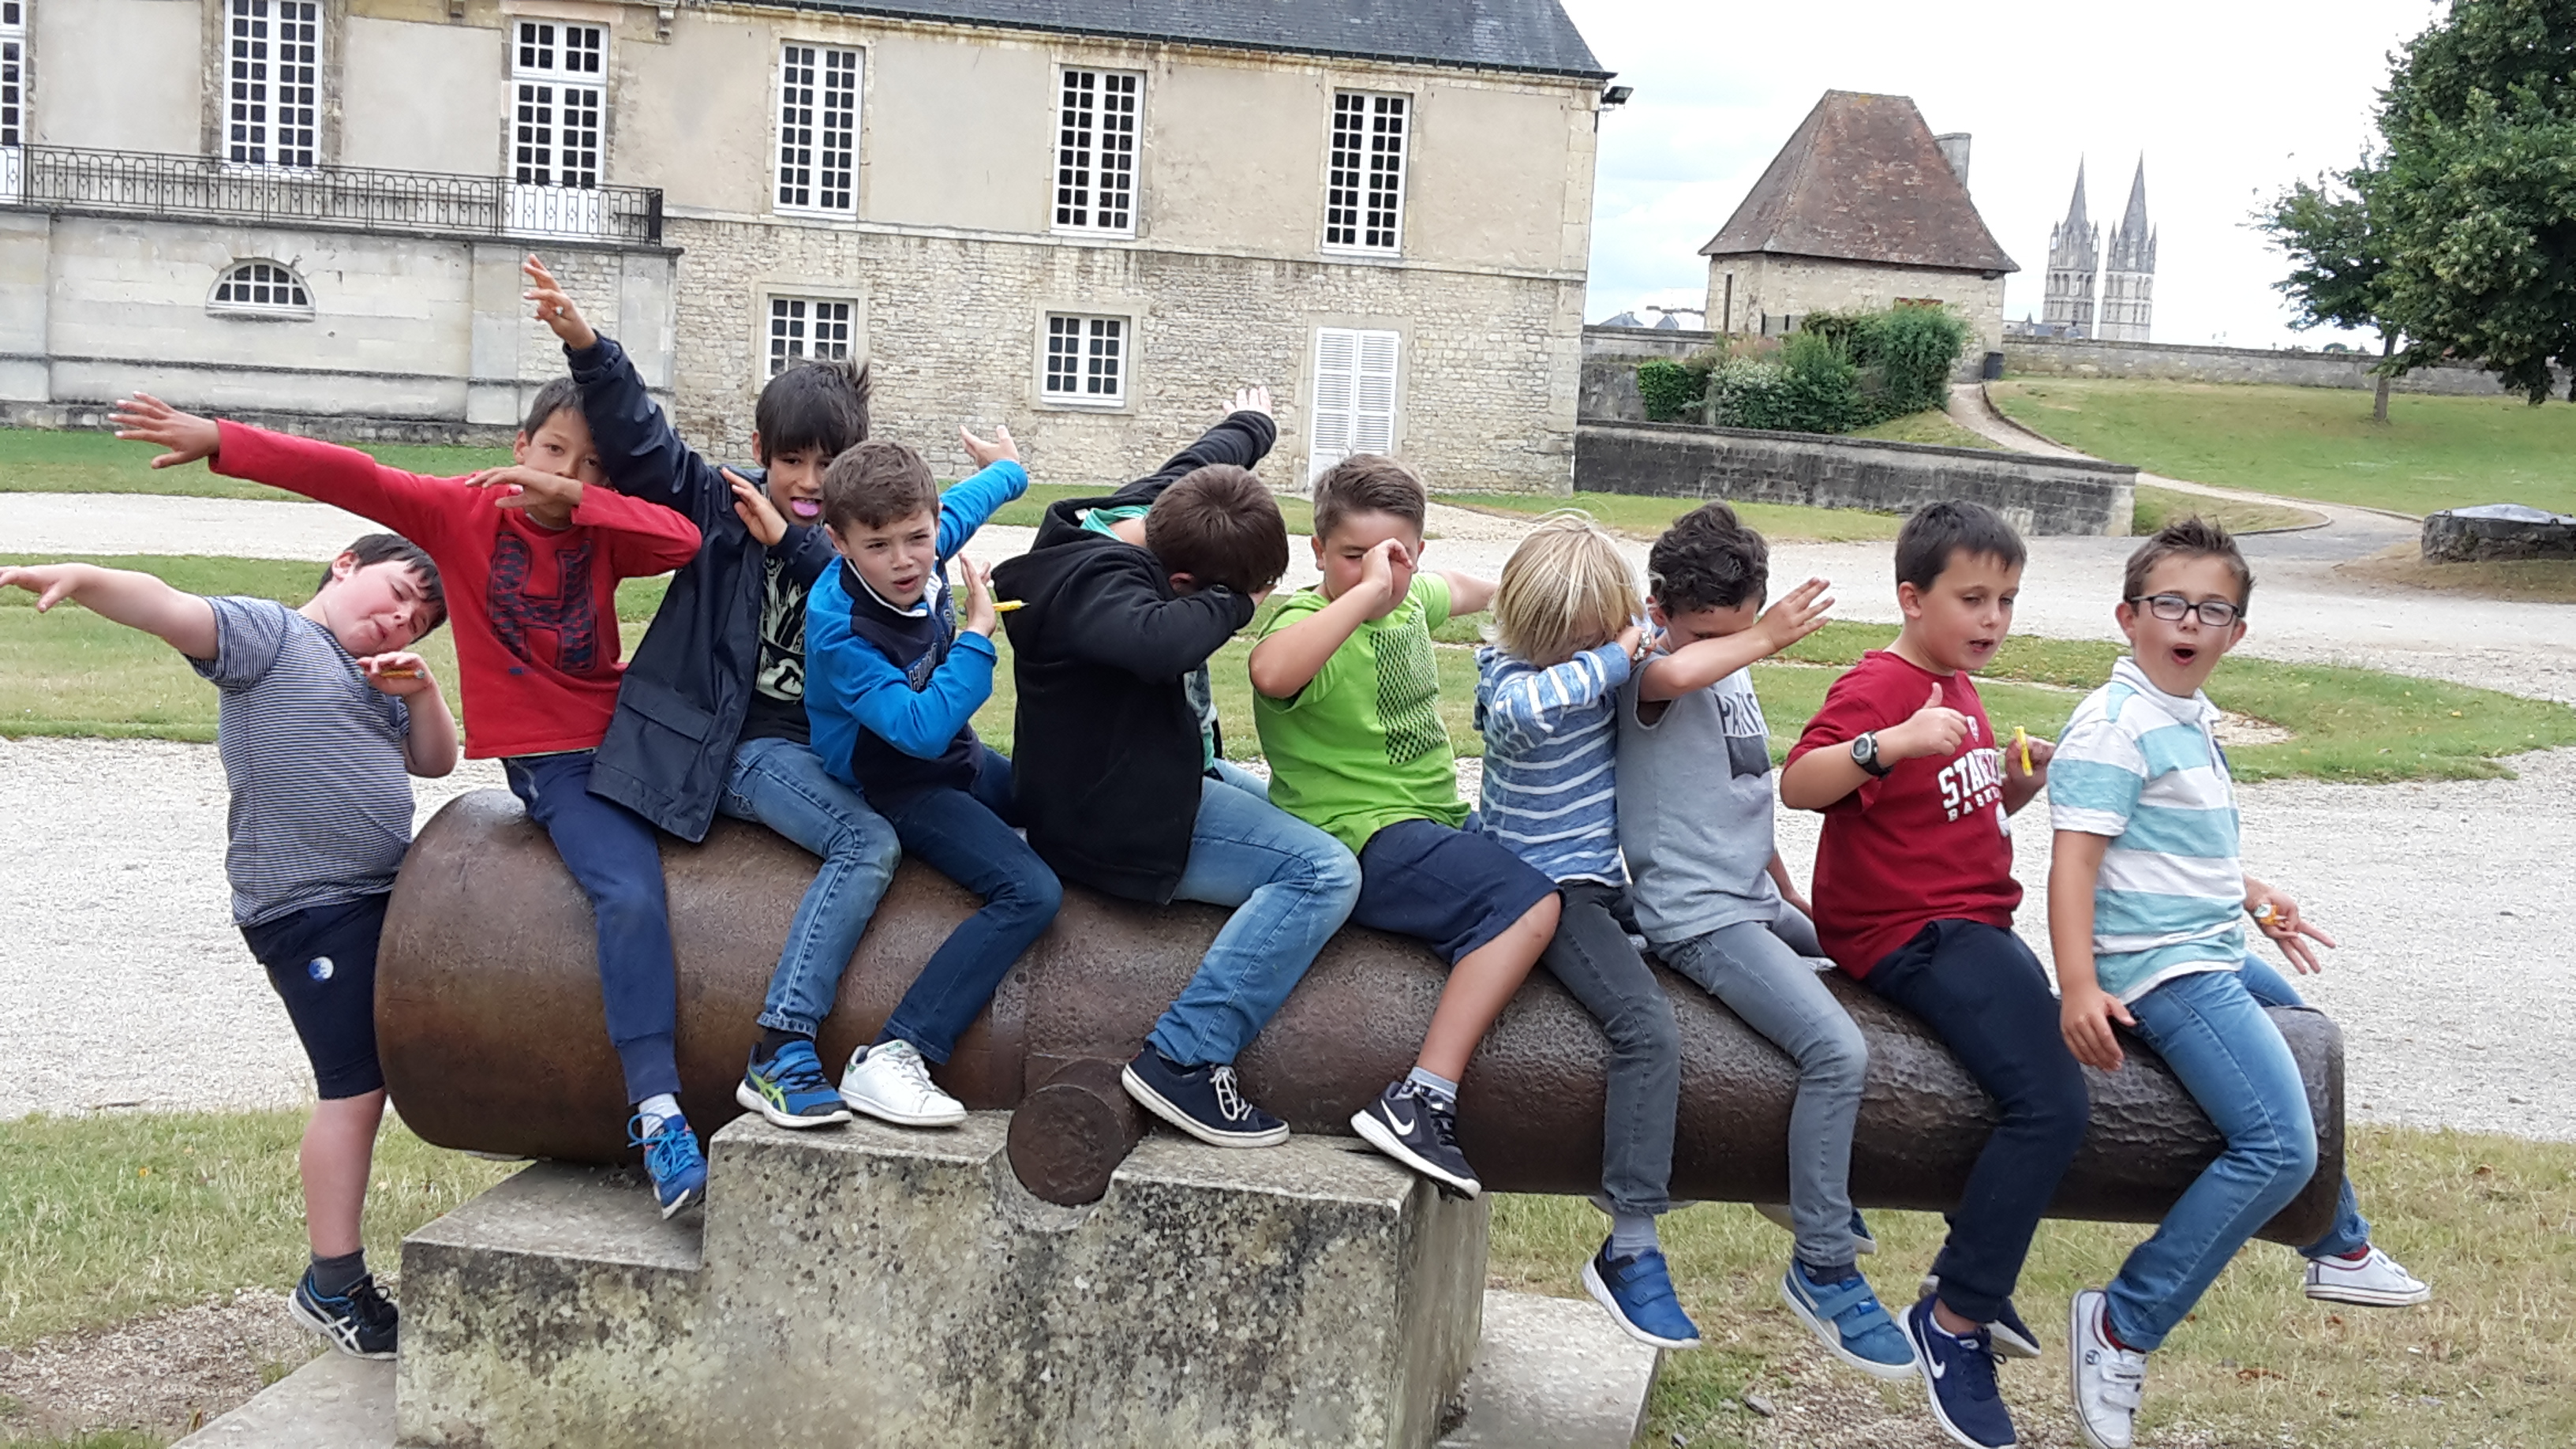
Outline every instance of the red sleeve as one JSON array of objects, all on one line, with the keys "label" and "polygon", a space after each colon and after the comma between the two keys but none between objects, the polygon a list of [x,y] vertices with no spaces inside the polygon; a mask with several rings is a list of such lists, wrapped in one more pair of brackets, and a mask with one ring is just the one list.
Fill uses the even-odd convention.
[{"label": "red sleeve", "polygon": [[[1813,750],[1846,745],[1861,734],[1890,727],[1910,717],[1924,702],[1919,697],[1908,702],[1898,696],[1912,690],[1914,671],[1884,667],[1875,656],[1864,656],[1863,661],[1837,679],[1829,688],[1826,698],[1787,755],[1783,768]],[[1844,800],[1871,805],[1885,780],[1869,779]]]},{"label": "red sleeve", "polygon": [[208,466],[219,474],[287,489],[369,518],[436,554],[449,523],[471,502],[456,480],[431,478],[384,466],[360,450],[221,420],[219,450]]},{"label": "red sleeve", "polygon": [[683,515],[667,507],[633,498],[602,486],[585,486],[571,520],[576,525],[600,530],[608,542],[612,570],[616,578],[655,576],[683,566],[695,556],[703,539],[699,528]]}]

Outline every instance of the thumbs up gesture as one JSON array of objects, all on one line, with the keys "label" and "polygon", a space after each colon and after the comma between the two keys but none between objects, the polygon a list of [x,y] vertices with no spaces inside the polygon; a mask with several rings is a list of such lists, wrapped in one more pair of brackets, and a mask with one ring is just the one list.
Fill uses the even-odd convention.
[{"label": "thumbs up gesture", "polygon": [[1956,752],[1968,734],[1969,720],[1963,712],[1944,706],[1942,685],[1937,681],[1931,684],[1926,702],[1903,723],[1879,733],[1881,759],[1890,761],[1922,757],[1942,757]]}]

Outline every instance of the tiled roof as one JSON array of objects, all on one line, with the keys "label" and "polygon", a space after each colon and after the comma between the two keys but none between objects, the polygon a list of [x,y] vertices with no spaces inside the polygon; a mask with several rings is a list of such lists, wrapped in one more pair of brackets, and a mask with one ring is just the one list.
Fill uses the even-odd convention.
[{"label": "tiled roof", "polygon": [[1108,37],[1603,79],[1609,77],[1556,0],[948,0],[769,0],[803,9]]},{"label": "tiled roof", "polygon": [[1911,99],[1904,97],[1828,90],[1795,132],[1720,232],[1699,250],[1702,255],[1767,253],[1996,273],[2019,270],[1988,231],[1964,184],[1951,168]]}]

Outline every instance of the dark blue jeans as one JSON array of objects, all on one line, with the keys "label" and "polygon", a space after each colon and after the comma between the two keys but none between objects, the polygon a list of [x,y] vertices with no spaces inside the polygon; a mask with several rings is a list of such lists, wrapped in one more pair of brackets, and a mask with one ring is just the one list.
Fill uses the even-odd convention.
[{"label": "dark blue jeans", "polygon": [[905,1039],[933,1063],[946,1063],[959,1037],[981,1013],[1018,957],[1052,923],[1063,898],[1059,880],[1012,828],[1012,771],[1008,758],[983,749],[973,790],[930,789],[875,802],[895,830],[904,855],[925,863],[986,902],[984,906],[956,928],[929,959],[890,1018],[878,1041]]},{"label": "dark blue jeans", "polygon": [[675,1057],[676,1001],[675,966],[657,833],[651,824],[623,806],[589,793],[593,751],[510,758],[503,762],[509,786],[548,835],[594,910],[597,960],[607,1031],[621,1061],[630,1103],[681,1090]]},{"label": "dark blue jeans", "polygon": [[1922,1019],[1999,1108],[2001,1121],[1977,1158],[1934,1270],[1940,1277],[1939,1297],[1951,1310],[1976,1322],[1992,1322],[2010,1299],[2034,1233],[2089,1126],[2089,1097],[2080,1067],[2062,1039],[2059,1002],[2034,954],[2011,931],[1978,922],[1939,919],[1877,963],[1864,984]]}]

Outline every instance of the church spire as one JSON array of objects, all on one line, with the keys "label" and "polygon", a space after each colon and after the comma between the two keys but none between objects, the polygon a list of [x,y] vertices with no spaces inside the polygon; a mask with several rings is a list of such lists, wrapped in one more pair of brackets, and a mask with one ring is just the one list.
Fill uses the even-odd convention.
[{"label": "church spire", "polygon": [[2042,320],[2055,335],[2085,338],[2094,336],[2095,282],[2100,256],[2099,227],[2087,217],[2085,169],[2081,159],[2068,213],[2064,221],[2052,228]]},{"label": "church spire", "polygon": [[2141,154],[2122,220],[2112,228],[2102,281],[2098,335],[2106,341],[2148,342],[2151,323],[2153,279],[2156,265],[2156,239],[2147,214],[2143,161]]}]

